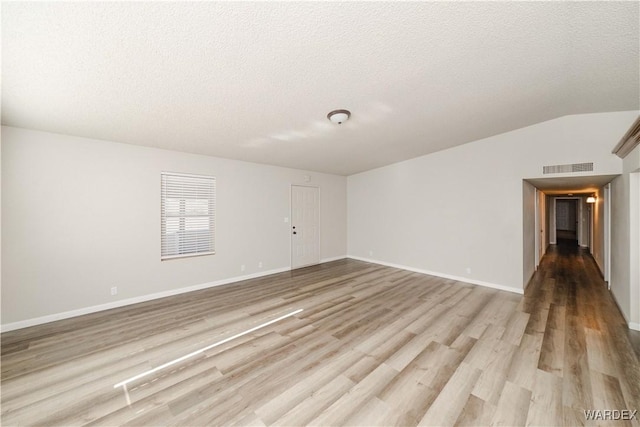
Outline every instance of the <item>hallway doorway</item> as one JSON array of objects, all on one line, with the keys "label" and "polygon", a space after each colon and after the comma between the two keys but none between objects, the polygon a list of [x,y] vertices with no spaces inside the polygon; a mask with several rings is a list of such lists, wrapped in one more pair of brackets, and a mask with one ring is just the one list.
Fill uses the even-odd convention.
[{"label": "hallway doorway", "polygon": [[[594,259],[603,276],[608,279],[610,267],[610,224],[612,217],[610,207],[612,194],[609,190],[608,184],[619,175],[597,175],[599,176],[532,178],[523,180],[523,288],[527,287],[533,273],[538,267],[547,252],[555,246],[573,249],[581,248],[586,250]],[[587,203],[588,196],[595,196],[596,203]]]},{"label": "hallway doorway", "polygon": [[556,241],[558,245],[567,246],[578,246],[578,199],[556,199]]}]

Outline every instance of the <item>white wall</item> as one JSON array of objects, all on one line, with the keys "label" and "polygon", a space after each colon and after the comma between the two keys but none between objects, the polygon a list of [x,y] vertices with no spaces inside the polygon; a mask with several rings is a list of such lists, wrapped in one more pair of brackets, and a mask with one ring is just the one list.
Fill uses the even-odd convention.
[{"label": "white wall", "polygon": [[[1,168],[2,162],[2,136],[0,132],[0,243],[2,238],[2,184],[2,166]],[[2,291],[1,293],[2,285],[2,245],[0,244],[0,308],[2,305]]]},{"label": "white wall", "polygon": [[604,188],[599,188],[596,193],[596,203],[590,204],[586,204],[591,211],[593,216],[593,247],[590,248],[591,253],[599,268],[601,273],[604,273],[605,269],[604,248],[605,244],[604,242],[605,216],[605,201]]},{"label": "white wall", "polygon": [[630,315],[630,256],[629,252],[630,244],[629,203],[629,174],[623,174],[612,181],[611,186],[612,208],[611,243],[611,273],[610,288],[612,293],[625,317],[628,322]]},{"label": "white wall", "polygon": [[547,249],[551,243],[551,237],[553,233],[553,239],[555,242],[555,219],[552,220],[550,213],[552,207],[555,201],[549,196],[545,196],[545,202],[544,206],[545,206],[544,212],[545,218],[545,231],[544,235],[545,239],[545,254]]},{"label": "white wall", "polygon": [[[346,256],[346,177],[336,176],[190,154],[6,127],[2,127],[2,324],[7,329],[87,311],[154,295],[175,293],[184,288],[229,281],[240,276],[288,269],[290,265],[290,228],[283,220],[290,215],[290,184],[319,185],[321,196],[321,258],[327,259]],[[213,175],[217,178],[216,255],[160,262],[160,171]],[[118,286],[118,296],[112,297],[109,291],[112,286]],[[304,175],[311,175],[311,183],[304,182]],[[240,272],[240,264],[246,264],[246,272]]]},{"label": "white wall", "polygon": [[630,255],[630,274],[629,323],[632,328],[636,330],[640,330],[640,172],[637,168],[636,171],[630,174]]},{"label": "white wall", "polygon": [[590,244],[590,223],[588,207],[589,207],[586,201],[586,197],[582,197],[578,199],[577,207],[578,205],[578,211],[576,214],[576,221],[579,222],[577,231],[579,236],[579,245],[585,248],[589,248]]},{"label": "white wall", "polygon": [[[611,153],[611,149],[637,115],[636,111],[567,116],[436,153],[348,177],[348,253],[352,257],[399,265],[448,277],[462,278],[473,283],[483,283],[523,292],[523,193],[522,179],[544,177],[541,168],[545,165],[594,162],[593,175],[618,174],[622,169],[622,160]],[[577,173],[552,176],[583,176],[587,173]]]},{"label": "white wall", "polygon": [[523,285],[526,287],[535,271],[536,263],[535,265],[536,257],[535,253],[536,247],[536,225],[535,221],[536,209],[536,191],[535,187],[526,181],[522,181],[523,201]]},{"label": "white wall", "polygon": [[623,174],[615,179],[611,185],[612,212],[611,235],[611,270],[610,285],[611,291],[631,328],[640,330],[640,205],[640,145],[625,157],[623,164]]},{"label": "white wall", "polygon": [[557,244],[556,221],[556,197],[549,196],[548,210],[547,211],[549,222],[548,220],[549,228],[549,244]]}]

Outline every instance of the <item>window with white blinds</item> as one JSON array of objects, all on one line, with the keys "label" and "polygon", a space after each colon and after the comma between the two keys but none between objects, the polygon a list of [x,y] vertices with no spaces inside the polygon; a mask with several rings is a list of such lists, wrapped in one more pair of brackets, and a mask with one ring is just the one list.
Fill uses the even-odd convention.
[{"label": "window with white blinds", "polygon": [[215,177],[161,172],[161,260],[181,257],[211,254],[215,253],[214,239],[215,233]]}]

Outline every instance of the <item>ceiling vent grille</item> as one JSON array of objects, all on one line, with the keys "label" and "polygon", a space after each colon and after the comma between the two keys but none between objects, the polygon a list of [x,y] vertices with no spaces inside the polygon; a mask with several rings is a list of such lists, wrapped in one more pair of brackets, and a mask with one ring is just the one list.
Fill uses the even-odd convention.
[{"label": "ceiling vent grille", "polygon": [[543,166],[543,174],[573,173],[578,172],[586,172],[593,171],[593,162],[589,163],[582,163],[559,165],[555,165]]}]

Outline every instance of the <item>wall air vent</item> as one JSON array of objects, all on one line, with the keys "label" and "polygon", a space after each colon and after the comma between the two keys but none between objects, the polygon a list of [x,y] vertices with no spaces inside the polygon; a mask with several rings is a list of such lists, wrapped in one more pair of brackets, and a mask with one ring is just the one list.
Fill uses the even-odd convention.
[{"label": "wall air vent", "polygon": [[579,163],[573,164],[555,165],[543,166],[543,174],[573,173],[578,172],[588,172],[593,171],[593,162],[589,163]]}]

